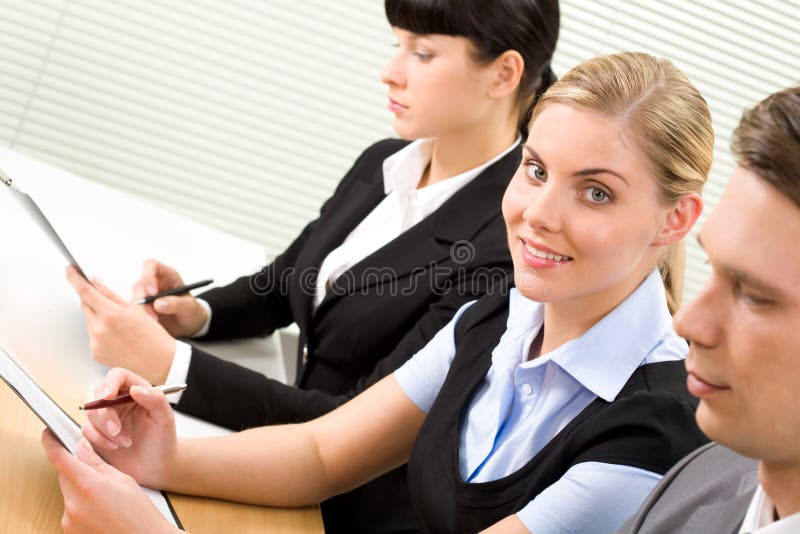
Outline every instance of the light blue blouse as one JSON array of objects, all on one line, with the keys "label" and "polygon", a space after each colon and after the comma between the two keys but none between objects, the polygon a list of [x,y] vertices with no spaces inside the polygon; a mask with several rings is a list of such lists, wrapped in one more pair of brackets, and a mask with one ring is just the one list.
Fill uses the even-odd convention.
[{"label": "light blue blouse", "polygon": [[[515,289],[511,290],[506,330],[492,353],[491,367],[468,407],[465,422],[460,430],[459,469],[463,479],[470,482],[484,482],[502,478],[521,468],[582,410],[598,397],[612,402],[637,367],[647,363],[683,359],[688,351],[687,343],[674,332],[659,272],[654,270],[631,295],[583,335],[534,360],[527,360],[528,351],[543,322],[543,305],[525,298]],[[558,481],[540,494],[517,514],[531,532],[586,533],[614,532],[634,512],[661,477],[655,473],[633,467],[595,462],[586,462],[574,466]],[[455,353],[454,326],[469,304],[461,308],[450,323],[394,374],[402,389],[415,404],[427,413],[441,388]]]}]

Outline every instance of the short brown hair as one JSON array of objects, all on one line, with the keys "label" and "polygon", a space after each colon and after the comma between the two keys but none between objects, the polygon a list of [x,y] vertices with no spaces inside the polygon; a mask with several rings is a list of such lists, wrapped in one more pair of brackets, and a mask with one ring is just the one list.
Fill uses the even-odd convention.
[{"label": "short brown hair", "polygon": [[788,197],[800,208],[800,86],[795,86],[772,94],[752,108],[744,113],[733,135],[732,148],[739,164],[767,181]]}]

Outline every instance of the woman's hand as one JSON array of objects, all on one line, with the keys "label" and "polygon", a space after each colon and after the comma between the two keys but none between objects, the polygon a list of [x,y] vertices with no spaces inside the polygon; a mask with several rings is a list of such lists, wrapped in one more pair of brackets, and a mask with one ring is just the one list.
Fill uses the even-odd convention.
[{"label": "woman's hand", "polygon": [[80,440],[76,457],[70,454],[46,428],[42,435],[42,442],[47,458],[58,472],[58,478],[64,501],[64,512],[61,523],[64,532],[85,534],[115,532],[175,533],[179,531],[165,519],[142,490],[132,478],[109,465],[100,458],[85,439]]},{"label": "woman's hand", "polygon": [[96,388],[97,398],[110,399],[128,392],[135,402],[87,412],[88,421],[82,426],[82,433],[109,463],[131,476],[142,485],[155,488],[164,488],[169,481],[168,473],[175,464],[177,456],[177,439],[172,409],[163,393],[149,384],[146,380],[125,369],[115,368],[108,372],[105,381]]},{"label": "woman's hand", "polygon": [[[205,308],[191,295],[163,297],[150,304],[144,306],[145,311],[154,318],[174,337],[188,337],[193,335],[201,329],[207,320],[208,314]],[[148,296],[152,296],[160,292],[185,285],[183,280],[176,270],[157,261],[152,259],[144,261],[141,278],[133,285],[133,296],[135,301]]]},{"label": "woman's hand", "polygon": [[86,319],[92,357],[104,365],[124,367],[132,370],[144,377],[153,384],[161,384],[166,378],[176,350],[176,340],[144,311],[141,306],[127,302],[95,279],[91,284],[78,274],[73,267],[67,269],[67,279],[80,297],[82,309]]}]

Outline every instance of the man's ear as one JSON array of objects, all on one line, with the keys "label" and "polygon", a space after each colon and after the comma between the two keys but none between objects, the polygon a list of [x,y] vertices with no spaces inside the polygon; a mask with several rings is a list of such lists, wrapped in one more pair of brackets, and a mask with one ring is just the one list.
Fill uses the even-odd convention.
[{"label": "man's ear", "polygon": [[666,218],[653,243],[655,245],[669,245],[678,241],[684,237],[692,228],[702,212],[704,204],[701,196],[696,193],[688,193],[681,196],[677,203],[671,209],[666,212]]},{"label": "man's ear", "polygon": [[489,89],[489,95],[495,98],[502,98],[509,94],[513,94],[519,86],[520,81],[525,68],[524,60],[520,54],[514,50],[506,50],[492,62],[493,77]]}]

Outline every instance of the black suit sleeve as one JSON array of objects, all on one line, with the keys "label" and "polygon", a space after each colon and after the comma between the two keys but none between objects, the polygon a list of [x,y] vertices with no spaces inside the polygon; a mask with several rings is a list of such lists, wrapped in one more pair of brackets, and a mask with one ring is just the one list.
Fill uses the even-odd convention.
[{"label": "black suit sleeve", "polygon": [[201,338],[205,340],[226,339],[245,337],[267,336],[279,328],[287,326],[294,321],[288,298],[288,284],[294,283],[295,274],[293,270],[294,259],[316,224],[317,219],[307,225],[302,232],[287,249],[271,263],[253,275],[240,277],[227,286],[212,289],[198,296],[208,302],[212,310],[212,317],[208,332]]},{"label": "black suit sleeve", "polygon": [[450,279],[449,290],[431,304],[415,325],[388,354],[379,361],[371,374],[359,380],[355,388],[342,395],[334,395],[314,390],[303,390],[268,378],[263,375],[232,363],[220,360],[194,347],[187,383],[192,385],[183,395],[178,409],[216,424],[237,430],[256,426],[307,421],[331,411],[397,369],[426,344],[443,327],[447,324],[462,305],[486,293],[490,287],[497,288],[499,280],[504,280],[512,270],[503,220],[499,215],[485,226],[472,241],[476,252],[474,260],[459,274]]},{"label": "black suit sleeve", "polygon": [[211,355],[195,347],[186,382],[191,385],[184,393],[176,408],[181,411],[213,423],[236,431],[263,425],[300,422],[312,419],[346,401],[346,397],[340,401],[335,396],[312,390],[304,390],[284,384],[255,371]]}]

